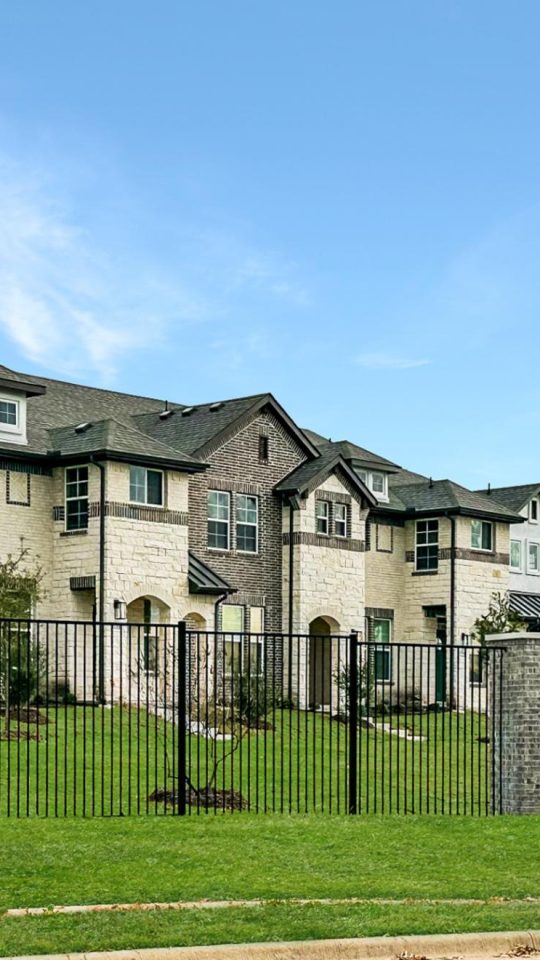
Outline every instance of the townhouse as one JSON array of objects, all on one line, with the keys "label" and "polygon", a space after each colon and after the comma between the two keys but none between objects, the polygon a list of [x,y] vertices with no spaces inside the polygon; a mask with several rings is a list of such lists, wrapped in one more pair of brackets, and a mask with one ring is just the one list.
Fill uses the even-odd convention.
[{"label": "townhouse", "polygon": [[[475,618],[486,610],[492,592],[509,589],[510,531],[523,521],[522,511],[501,495],[471,491],[449,480],[433,481],[347,441],[334,443],[307,429],[300,429],[271,393],[190,406],[27,375],[0,366],[0,469],[4,491],[0,498],[1,555],[18,552],[21,542],[45,569],[45,597],[33,614],[40,618],[141,623],[148,627],[144,654],[149,663],[158,632],[150,627],[186,620],[192,629],[229,631],[236,636],[252,635],[254,659],[282,657],[282,643],[270,634],[305,634],[302,661],[311,698],[322,704],[331,694],[320,678],[332,673],[325,635],[364,631],[379,646],[378,681],[390,681],[392,641],[451,645],[470,632]],[[242,656],[242,641],[230,642],[225,652],[230,671]]]}]

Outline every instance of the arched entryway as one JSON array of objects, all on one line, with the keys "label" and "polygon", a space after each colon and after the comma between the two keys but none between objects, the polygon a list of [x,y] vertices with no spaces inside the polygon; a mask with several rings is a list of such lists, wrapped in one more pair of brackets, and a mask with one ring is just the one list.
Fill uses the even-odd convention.
[{"label": "arched entryway", "polygon": [[160,630],[160,626],[170,623],[170,608],[166,603],[155,596],[148,595],[135,598],[127,606],[127,623],[139,625],[136,636],[131,631],[132,643],[140,648],[140,658],[142,670],[148,671],[154,671],[158,668],[160,636],[165,632]]},{"label": "arched entryway", "polygon": [[310,705],[323,708],[330,706],[332,697],[332,646],[331,635],[339,633],[339,624],[332,617],[320,616],[311,621],[309,628],[309,701]]}]

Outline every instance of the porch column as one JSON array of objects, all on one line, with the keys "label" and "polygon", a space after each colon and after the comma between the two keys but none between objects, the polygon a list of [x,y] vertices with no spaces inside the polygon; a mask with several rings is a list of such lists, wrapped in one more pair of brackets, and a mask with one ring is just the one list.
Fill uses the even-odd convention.
[{"label": "porch column", "polygon": [[540,633],[513,633],[489,636],[485,639],[487,647],[504,647],[500,685],[500,723],[495,724],[493,749],[495,760],[495,796],[496,806],[502,813],[515,814],[540,814]]}]

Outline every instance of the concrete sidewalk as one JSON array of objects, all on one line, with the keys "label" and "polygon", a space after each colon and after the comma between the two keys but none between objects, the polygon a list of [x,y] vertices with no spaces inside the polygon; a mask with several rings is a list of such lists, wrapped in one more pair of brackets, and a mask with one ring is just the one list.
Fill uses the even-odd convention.
[{"label": "concrete sidewalk", "polygon": [[540,930],[513,932],[367,938],[361,939],[340,939],[289,943],[243,944],[173,948],[156,948],[73,954],[0,958],[0,960],[458,960],[492,960],[503,957],[523,957],[540,955]]}]

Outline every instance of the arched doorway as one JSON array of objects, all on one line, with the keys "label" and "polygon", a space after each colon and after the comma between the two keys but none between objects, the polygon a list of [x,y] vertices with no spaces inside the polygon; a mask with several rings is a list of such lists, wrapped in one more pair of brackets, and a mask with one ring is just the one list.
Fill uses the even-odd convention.
[{"label": "arched doorway", "polygon": [[140,665],[145,672],[154,672],[158,669],[159,647],[160,631],[159,626],[170,623],[170,607],[154,595],[139,596],[127,605],[127,624],[138,624],[137,635],[131,633],[133,644],[140,648]]},{"label": "arched doorway", "polygon": [[339,632],[339,626],[333,618],[320,616],[311,621],[309,628],[309,703],[313,706],[318,706],[324,708],[330,706],[332,695],[332,647],[331,634]]}]

